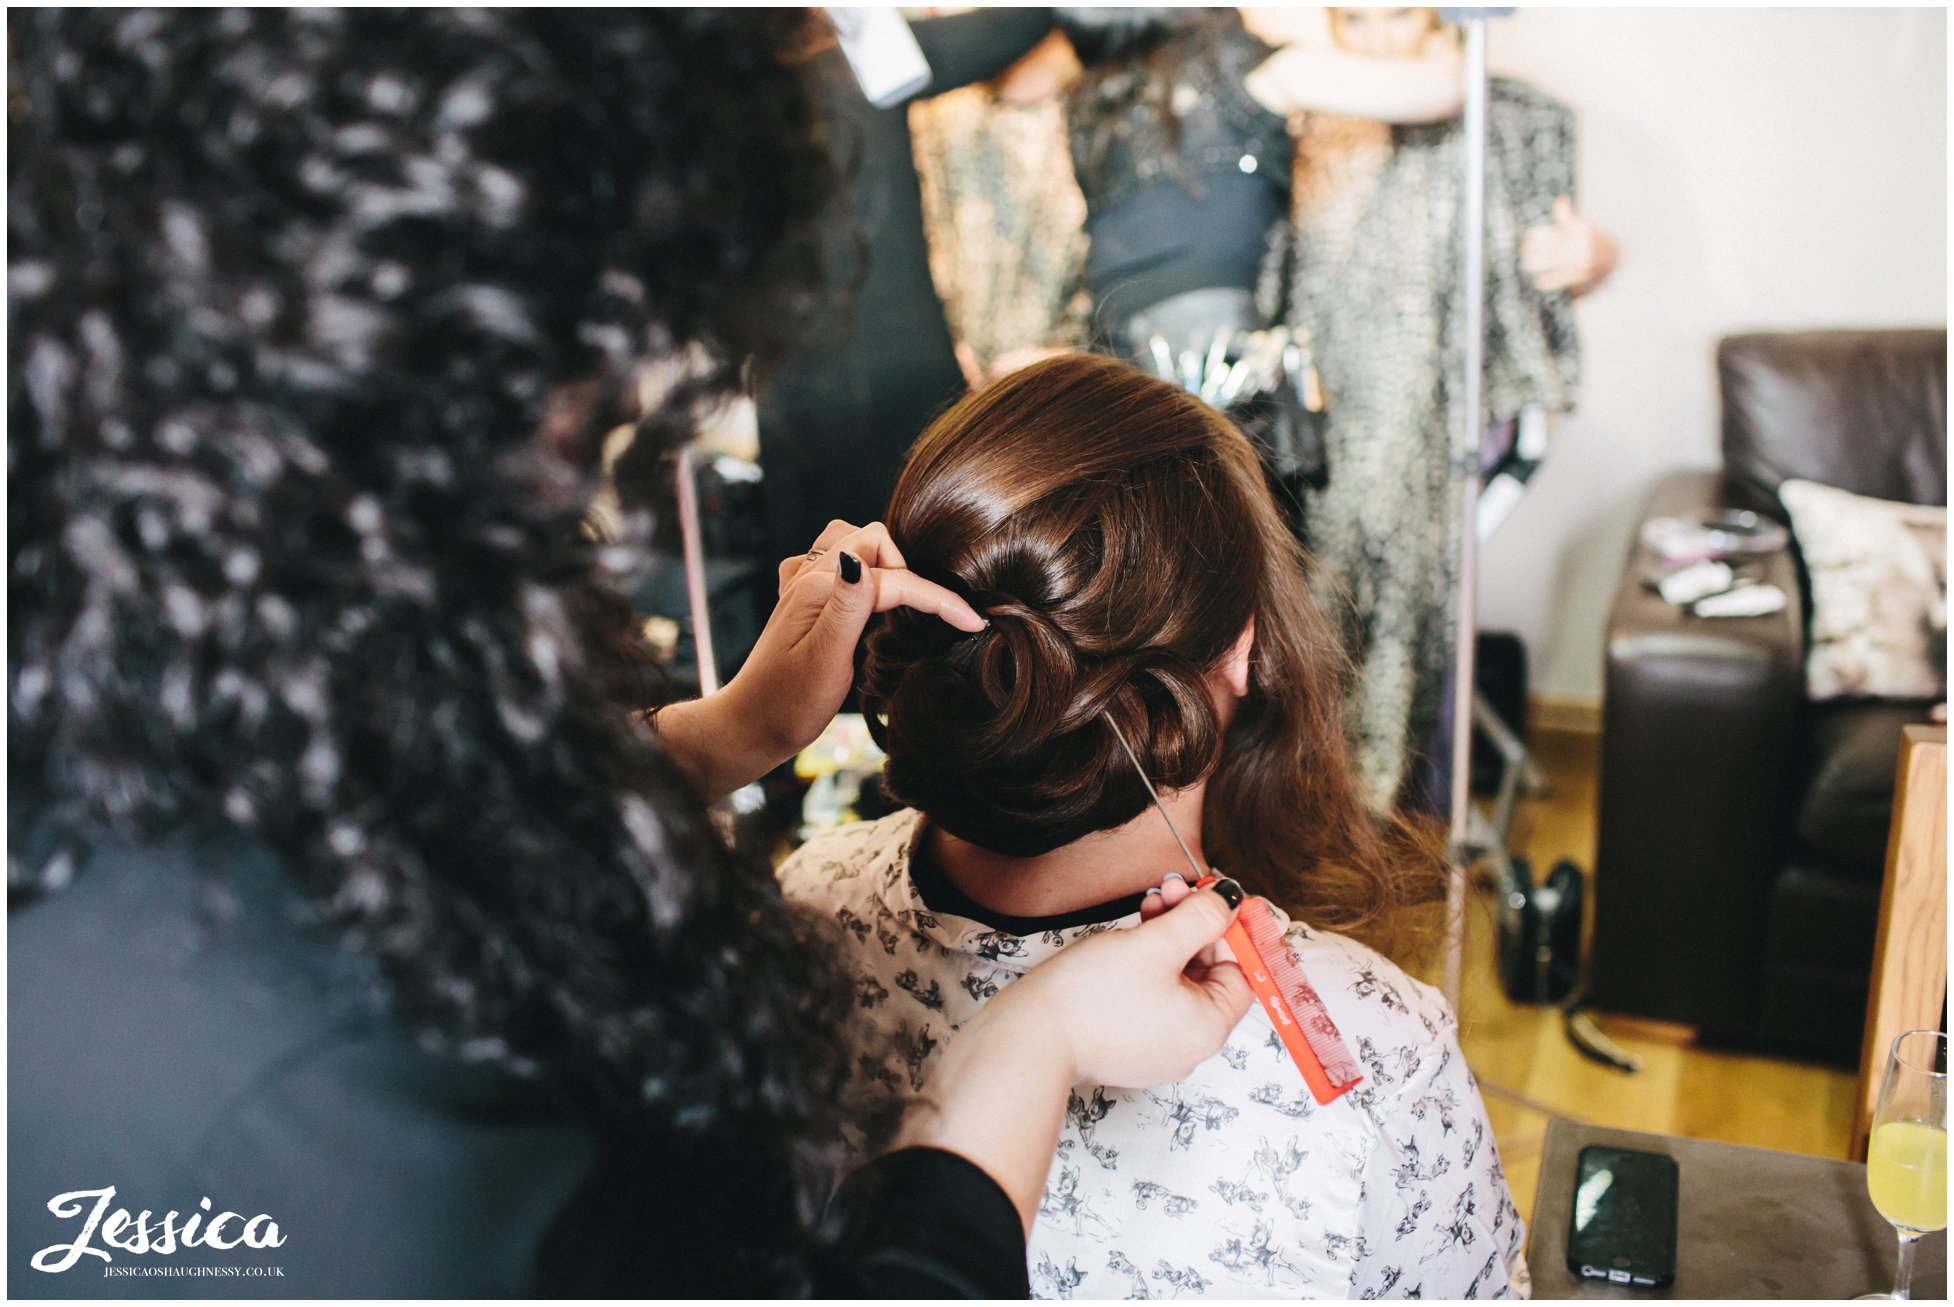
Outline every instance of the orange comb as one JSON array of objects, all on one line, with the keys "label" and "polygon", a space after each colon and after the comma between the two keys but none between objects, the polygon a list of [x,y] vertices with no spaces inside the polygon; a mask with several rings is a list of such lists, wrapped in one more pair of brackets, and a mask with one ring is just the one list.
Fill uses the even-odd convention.
[{"label": "orange comb", "polygon": [[[1327,1104],[1362,1080],[1362,1073],[1288,943],[1268,903],[1256,896],[1246,899],[1224,937],[1276,1031],[1318,1103]],[[1130,745],[1109,714],[1104,718],[1135,768],[1154,805],[1189,863],[1199,889],[1216,883],[1217,876],[1205,874],[1173,822]]]},{"label": "orange comb", "polygon": [[[1362,1073],[1291,948],[1266,901],[1254,896],[1246,900],[1224,937],[1276,1031],[1318,1103],[1327,1104],[1362,1080]],[[1209,874],[1198,882],[1197,889],[1213,884],[1217,878]]]}]

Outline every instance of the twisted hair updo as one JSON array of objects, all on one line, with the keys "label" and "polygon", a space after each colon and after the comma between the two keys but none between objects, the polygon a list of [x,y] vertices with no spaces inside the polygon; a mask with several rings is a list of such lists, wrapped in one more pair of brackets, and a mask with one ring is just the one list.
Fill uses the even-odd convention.
[{"label": "twisted hair updo", "polygon": [[[1375,819],[1360,803],[1350,778],[1339,708],[1348,663],[1307,593],[1304,561],[1267,488],[1254,447],[1229,422],[1184,391],[1112,359],[1074,354],[1027,368],[958,403],[913,448],[892,499],[887,525],[913,571],[957,590],[992,620],[988,631],[966,636],[929,617],[896,611],[867,642],[860,693],[871,731],[888,755],[888,788],[954,836],[1006,856],[1031,857],[1140,817],[1149,800],[1109,723],[1116,724],[1156,787],[1167,791],[1210,780],[1203,823],[1209,854],[1244,884],[1324,927],[1390,945],[1405,908],[1435,896],[1441,868],[1428,843],[1400,822]],[[1210,677],[1253,621],[1249,690],[1224,734]]]}]

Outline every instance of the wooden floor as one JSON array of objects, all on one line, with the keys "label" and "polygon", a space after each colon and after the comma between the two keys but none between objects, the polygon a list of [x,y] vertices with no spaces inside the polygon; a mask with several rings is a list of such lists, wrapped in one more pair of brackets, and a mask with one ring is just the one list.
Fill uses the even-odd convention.
[{"label": "wooden floor", "polygon": [[[1461,1042],[1486,1098],[1492,1126],[1520,1212],[1531,1216],[1547,1112],[1608,1126],[1676,1134],[1844,1158],[1849,1144],[1854,1076],[1842,1071],[1768,1058],[1732,1055],[1693,1047],[1688,1029],[1601,1015],[1597,1022],[1607,1035],[1643,1061],[1643,1070],[1630,1075],[1588,1060],[1566,1040],[1557,1009],[1515,1005],[1506,999],[1495,977],[1491,893],[1479,889],[1469,903],[1464,992],[1460,1002]],[[1542,872],[1565,856],[1589,873],[1594,868],[1596,736],[1537,732],[1532,746],[1553,790],[1547,798],[1522,802],[1512,844]]]}]

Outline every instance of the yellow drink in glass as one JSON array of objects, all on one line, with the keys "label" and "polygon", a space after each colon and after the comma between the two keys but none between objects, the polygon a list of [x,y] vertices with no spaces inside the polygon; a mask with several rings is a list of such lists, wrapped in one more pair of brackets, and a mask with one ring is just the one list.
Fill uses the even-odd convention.
[{"label": "yellow drink in glass", "polygon": [[1947,1225],[1947,1131],[1942,1127],[1918,1121],[1892,1121],[1877,1125],[1871,1136],[1868,1153],[1868,1182],[1871,1199],[1882,1216],[1894,1225],[1916,1231],[1937,1231]]}]

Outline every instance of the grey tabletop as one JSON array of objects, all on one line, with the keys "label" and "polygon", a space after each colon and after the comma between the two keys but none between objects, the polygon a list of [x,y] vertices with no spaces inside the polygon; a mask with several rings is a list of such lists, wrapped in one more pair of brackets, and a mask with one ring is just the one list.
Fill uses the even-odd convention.
[{"label": "grey tabletop", "polygon": [[[1531,1225],[1528,1255],[1536,1298],[1667,1299],[1847,1298],[1892,1288],[1897,1249],[1895,1232],[1869,1202],[1864,1166],[1855,1163],[1701,1140],[1582,1125],[1557,1118],[1548,1126]],[[1673,1157],[1679,1170],[1679,1223],[1676,1278],[1666,1289],[1640,1289],[1579,1277],[1566,1266],[1566,1245],[1578,1154],[1590,1143],[1641,1150]],[[1913,1289],[1915,1298],[1946,1298],[1946,1233],[1927,1235],[1917,1250]]]}]

